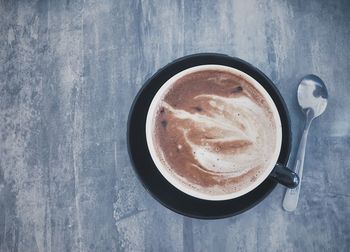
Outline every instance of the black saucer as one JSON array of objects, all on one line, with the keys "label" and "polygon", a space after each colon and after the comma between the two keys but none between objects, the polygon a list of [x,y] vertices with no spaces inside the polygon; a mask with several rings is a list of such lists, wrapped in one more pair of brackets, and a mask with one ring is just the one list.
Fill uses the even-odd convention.
[{"label": "black saucer", "polygon": [[278,162],[285,165],[289,157],[291,141],[291,135],[289,115],[283,99],[271,80],[260,71],[248,63],[239,59],[220,54],[205,53],[186,56],[174,61],[158,71],[146,82],[137,95],[134,101],[129,114],[127,137],[129,155],[135,171],[143,185],[155,199],[168,208],[180,214],[196,218],[209,219],[223,218],[239,214],[249,209],[257,204],[265,198],[276,186],[276,182],[268,178],[254,190],[236,199],[221,201],[211,201],[195,198],[180,191],[169,183],[160,173],[153,162],[147,147],[145,132],[145,125],[147,112],[153,97],[161,86],[171,77],[181,71],[197,65],[214,64],[229,66],[233,67],[242,71],[253,77],[267,90],[274,101],[279,111],[282,124],[282,131],[283,135],[281,152],[279,157]]}]

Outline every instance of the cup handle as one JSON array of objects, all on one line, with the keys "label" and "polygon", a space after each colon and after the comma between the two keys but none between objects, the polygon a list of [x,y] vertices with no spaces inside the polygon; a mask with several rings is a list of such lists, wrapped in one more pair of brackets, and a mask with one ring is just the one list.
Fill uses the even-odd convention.
[{"label": "cup handle", "polygon": [[269,176],[271,178],[277,182],[291,189],[292,189],[298,186],[299,182],[299,178],[297,174],[283,165],[277,163],[272,171]]}]

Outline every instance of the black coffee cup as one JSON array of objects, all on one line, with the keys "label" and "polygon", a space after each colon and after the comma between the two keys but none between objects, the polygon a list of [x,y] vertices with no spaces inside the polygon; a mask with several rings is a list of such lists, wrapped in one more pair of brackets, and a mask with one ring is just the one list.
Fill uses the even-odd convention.
[{"label": "black coffee cup", "polygon": [[[292,171],[287,168],[283,165],[277,162],[280,150],[279,148],[282,141],[282,130],[279,113],[275,103],[265,88],[257,81],[248,74],[241,70],[231,67],[215,64],[207,64],[188,68],[178,73],[164,83],[154,97],[147,113],[146,126],[146,138],[149,152],[156,166],[164,177],[174,186],[178,189],[194,197],[209,200],[223,200],[236,198],[249,192],[258,186],[268,177],[270,177],[280,183],[290,188],[295,188],[298,184],[298,176]],[[229,192],[218,195],[207,194],[193,189],[193,186],[187,186],[178,180],[174,174],[170,172],[168,167],[161,161],[163,157],[157,153],[154,140],[154,134],[156,125],[154,123],[154,118],[157,113],[158,107],[161,100],[167,90],[171,90],[176,81],[191,74],[205,71],[218,71],[229,72],[234,75],[240,76],[241,79],[247,82],[260,92],[260,95],[264,97],[266,104],[269,104],[270,108],[271,117],[274,122],[276,127],[272,134],[275,134],[275,142],[267,144],[272,146],[275,145],[276,149],[268,151],[271,156],[271,162],[267,163],[265,170],[261,172],[257,178],[239,191]]]}]

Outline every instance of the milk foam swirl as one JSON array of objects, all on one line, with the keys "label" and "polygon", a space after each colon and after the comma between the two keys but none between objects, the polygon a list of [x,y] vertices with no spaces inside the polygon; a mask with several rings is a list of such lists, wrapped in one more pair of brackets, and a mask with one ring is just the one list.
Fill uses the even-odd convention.
[{"label": "milk foam swirl", "polygon": [[196,161],[200,164],[199,169],[202,169],[209,173],[232,177],[237,177],[249,171],[252,167],[256,167],[265,162],[264,151],[262,151],[263,143],[259,136],[263,137],[268,135],[263,131],[272,127],[263,110],[247,97],[243,96],[237,97],[227,98],[214,95],[200,95],[193,98],[197,101],[208,108],[204,113],[197,112],[193,113],[180,109],[175,109],[164,101],[163,105],[172,115],[177,122],[177,128],[183,132],[186,142],[191,148]]}]

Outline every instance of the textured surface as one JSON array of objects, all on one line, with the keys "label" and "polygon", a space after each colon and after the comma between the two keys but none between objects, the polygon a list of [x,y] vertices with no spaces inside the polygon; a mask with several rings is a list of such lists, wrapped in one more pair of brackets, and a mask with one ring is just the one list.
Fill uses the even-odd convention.
[{"label": "textured surface", "polygon": [[[217,1],[150,1],[89,1],[11,1],[1,0],[0,6],[0,251],[294,251],[345,251],[350,245],[350,227],[348,223],[350,215],[350,98],[350,43],[350,4],[346,1]],[[296,94],[297,82],[306,73],[318,74],[328,84],[330,100],[326,112],[312,124],[306,155],[304,181],[298,209],[293,213],[284,212],[280,207],[284,190],[280,185],[262,204],[239,216],[216,221],[207,221],[185,218],[163,207],[148,195],[135,176],[130,164],[126,148],[126,120],[132,100],[144,81],[160,67],[178,57],[197,52],[218,52],[240,57],[256,65],[274,81],[283,95],[290,110],[293,130],[294,152],[302,127],[302,115],[297,107]]]}]

